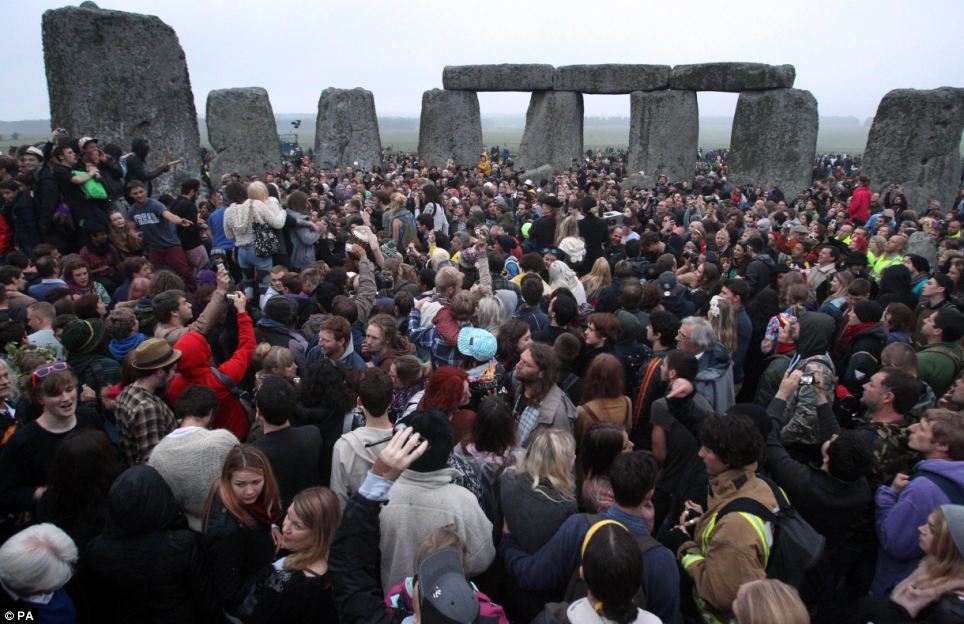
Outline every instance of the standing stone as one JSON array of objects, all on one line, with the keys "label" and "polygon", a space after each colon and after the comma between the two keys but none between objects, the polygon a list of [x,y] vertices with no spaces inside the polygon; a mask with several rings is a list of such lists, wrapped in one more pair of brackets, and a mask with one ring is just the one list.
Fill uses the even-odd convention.
[{"label": "standing stone", "polygon": [[380,161],[381,147],[379,131],[373,95],[370,91],[359,88],[349,89],[327,88],[320,96],[316,126],[315,150],[317,166],[328,168],[351,166],[356,165],[366,170]]},{"label": "standing stone", "polygon": [[700,91],[740,92],[744,91],[789,88],[793,86],[795,78],[795,69],[793,65],[771,65],[760,63],[728,62],[674,65],[669,80],[669,88]]},{"label": "standing stone", "polygon": [[631,94],[631,110],[628,163],[630,171],[634,174],[644,173],[634,179],[646,186],[652,186],[660,175],[666,175],[670,181],[690,180],[693,175],[697,156],[699,127],[697,95],[695,91],[668,90],[652,92],[635,92]]},{"label": "standing stone", "polygon": [[126,152],[130,150],[133,138],[145,138],[152,144],[147,166],[156,168],[166,159],[182,159],[182,163],[154,181],[155,192],[178,192],[180,180],[200,177],[200,143],[197,115],[184,53],[174,30],[155,16],[100,9],[91,1],[79,6],[45,11],[42,18],[42,35],[52,126],[65,128],[74,137],[90,136],[98,138],[101,144],[116,143]]},{"label": "standing stone", "polygon": [[494,64],[484,65],[447,66],[443,70],[443,87],[448,90],[491,91],[532,91],[553,89],[554,69],[552,65],[538,64]]},{"label": "standing stone", "polygon": [[273,112],[267,91],[262,88],[252,87],[215,90],[209,93],[206,108],[206,121],[209,141],[216,155],[210,165],[211,179],[217,181],[225,173],[234,173],[244,176],[262,176],[267,171],[277,171],[280,166],[280,145]]},{"label": "standing stone", "polygon": [[815,157],[818,126],[817,102],[809,91],[794,89],[742,92],[739,97],[734,117],[730,146],[728,180],[734,184],[761,185],[772,182],[783,191],[788,203],[810,186],[812,166]]},{"label": "standing stone", "polygon": [[521,171],[518,176],[520,182],[527,181],[531,181],[533,186],[537,187],[541,186],[541,180],[552,180],[554,176],[554,168],[548,165],[543,165],[538,167]]},{"label": "standing stone", "polygon": [[964,122],[964,89],[943,87],[935,90],[896,89],[886,94],[880,103],[869,134],[863,161],[863,172],[870,176],[872,188],[885,192],[890,184],[900,184],[908,200],[908,205],[919,214],[924,214],[929,200],[937,199],[946,213],[954,198],[961,167],[960,144]]},{"label": "standing stone", "polygon": [[543,165],[549,165],[557,169],[566,170],[570,167],[572,159],[580,159],[583,148],[583,119],[584,107],[582,94],[577,92],[564,91],[537,91],[532,94],[526,116],[526,123],[520,145],[517,165],[523,168],[534,168]]},{"label": "standing stone", "polygon": [[450,158],[460,165],[474,165],[479,161],[483,143],[479,102],[477,94],[471,91],[453,91],[433,89],[423,93],[420,122],[418,153],[431,166],[444,167]]},{"label": "standing stone", "polygon": [[554,90],[565,91],[577,91],[590,94],[627,94],[638,91],[654,91],[668,88],[671,67],[666,65],[626,64],[603,64],[601,65],[571,65],[556,68],[554,76]]}]

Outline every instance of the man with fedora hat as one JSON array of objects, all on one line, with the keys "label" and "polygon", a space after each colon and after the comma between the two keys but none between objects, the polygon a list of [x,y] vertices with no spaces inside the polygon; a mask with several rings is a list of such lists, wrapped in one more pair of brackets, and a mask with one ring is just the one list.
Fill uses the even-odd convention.
[{"label": "man with fedora hat", "polygon": [[150,338],[141,343],[133,352],[132,363],[137,379],[123,390],[116,399],[115,416],[120,438],[120,444],[126,463],[131,466],[146,462],[154,447],[177,426],[174,412],[157,394],[174,378],[176,364],[183,352],[172,348],[166,340],[159,338]]}]

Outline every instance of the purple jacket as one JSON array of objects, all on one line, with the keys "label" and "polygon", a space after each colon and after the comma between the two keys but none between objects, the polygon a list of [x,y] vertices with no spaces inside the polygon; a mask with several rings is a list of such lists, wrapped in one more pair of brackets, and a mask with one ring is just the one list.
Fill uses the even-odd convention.
[{"label": "purple jacket", "polygon": [[919,537],[918,527],[926,523],[928,517],[935,507],[949,502],[948,496],[931,480],[917,474],[924,470],[942,475],[964,488],[964,461],[934,460],[924,460],[916,465],[907,486],[899,493],[889,486],[881,485],[876,492],[876,531],[879,542],[878,556],[872,590],[875,595],[886,595],[894,586],[912,573],[924,555],[918,543]]}]

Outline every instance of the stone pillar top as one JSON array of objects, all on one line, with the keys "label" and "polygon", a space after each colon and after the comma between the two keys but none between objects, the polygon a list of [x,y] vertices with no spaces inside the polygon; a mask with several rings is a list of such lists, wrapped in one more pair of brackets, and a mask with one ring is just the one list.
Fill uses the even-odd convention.
[{"label": "stone pillar top", "polygon": [[784,88],[792,88],[795,78],[795,69],[793,65],[772,65],[760,63],[738,62],[716,62],[673,66],[669,80],[669,88],[683,90],[735,92]]},{"label": "stone pillar top", "polygon": [[554,89],[561,91],[577,91],[590,94],[627,94],[638,91],[652,91],[668,89],[671,69],[670,65],[622,64],[597,64],[595,65],[576,65],[562,66],[555,69],[554,78]]},{"label": "stone pillar top", "polygon": [[554,66],[546,64],[493,64],[491,65],[476,65],[446,66],[443,70],[443,85],[446,90],[494,91],[532,91],[553,90]]}]

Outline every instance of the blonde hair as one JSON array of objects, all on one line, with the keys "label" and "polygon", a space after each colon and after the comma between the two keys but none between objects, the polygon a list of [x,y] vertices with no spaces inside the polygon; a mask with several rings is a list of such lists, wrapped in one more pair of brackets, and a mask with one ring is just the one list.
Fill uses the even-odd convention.
[{"label": "blonde hair", "polygon": [[868,242],[868,251],[874,254],[874,256],[879,257],[884,251],[884,247],[887,241],[883,236],[875,235],[870,238]]},{"label": "blonde hair", "polygon": [[763,579],[747,582],[741,586],[733,603],[732,608],[737,624],[771,624],[775,622],[782,624],[810,624],[809,614],[795,588],[776,579]]},{"label": "blonde hair", "polygon": [[295,496],[291,504],[294,512],[314,537],[311,547],[306,550],[292,553],[285,558],[284,566],[285,570],[305,570],[314,562],[320,560],[327,561],[330,549],[341,520],[341,506],[336,496],[329,488],[313,487],[302,491]]},{"label": "blonde hair", "polygon": [[953,540],[948,522],[940,505],[932,511],[927,521],[934,525],[932,541],[929,548],[917,569],[906,582],[913,580],[914,585],[919,588],[933,588],[964,578],[964,559]]},{"label": "blonde hair", "polygon": [[263,202],[266,201],[269,196],[268,190],[266,185],[260,181],[250,182],[247,188],[247,195],[250,200],[259,200]]},{"label": "blonde hair", "polygon": [[261,363],[261,370],[267,372],[277,372],[281,371],[294,363],[294,358],[289,348],[280,346],[273,346],[265,342],[257,345],[254,355],[254,360]]},{"label": "blonde hair", "polygon": [[439,270],[439,268],[444,262],[448,262],[451,258],[450,254],[445,249],[437,248],[431,253],[430,259],[430,263],[435,270]]},{"label": "blonde hair", "polygon": [[554,245],[558,246],[563,239],[567,237],[579,237],[578,222],[572,216],[568,216],[557,223],[556,227]]},{"label": "blonde hair", "polygon": [[712,301],[710,311],[708,315],[710,323],[717,337],[718,341],[722,344],[729,350],[731,354],[736,353],[738,338],[736,314],[736,310],[729,301],[718,296],[714,296]]},{"label": "blonde hair", "polygon": [[544,493],[539,488],[541,481],[548,481],[552,488],[566,499],[575,499],[575,484],[573,472],[573,464],[575,456],[575,441],[571,433],[558,429],[537,429],[533,434],[523,459],[516,469],[518,474],[530,477],[532,481],[532,490]]},{"label": "blonde hair", "polygon": [[609,263],[605,257],[599,257],[594,263],[590,271],[583,279],[584,289],[588,296],[603,288],[608,287],[612,282],[612,277]]},{"label": "blonde hair", "polygon": [[[841,285],[840,289],[831,293],[826,300],[830,301],[840,298],[844,298],[848,296],[848,290],[849,284],[856,278],[850,270],[843,270],[835,273],[834,277],[839,281]],[[833,278],[831,278],[831,288]]]}]

